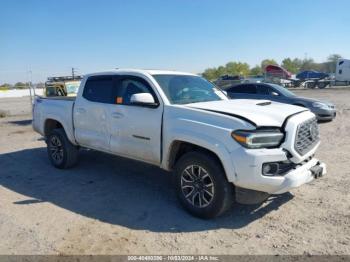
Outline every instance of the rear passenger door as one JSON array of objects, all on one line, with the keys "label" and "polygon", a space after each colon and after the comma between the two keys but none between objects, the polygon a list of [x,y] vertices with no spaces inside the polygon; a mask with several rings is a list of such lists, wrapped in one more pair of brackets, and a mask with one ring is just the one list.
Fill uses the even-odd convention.
[{"label": "rear passenger door", "polygon": [[[118,154],[156,164],[159,164],[161,160],[161,138],[163,106],[161,100],[155,92],[150,82],[146,79],[141,77],[129,75],[119,75],[114,95],[114,99],[116,103],[110,112],[111,118],[110,122],[111,126],[111,139],[110,146],[112,152]],[[150,93],[159,106],[153,108],[149,107],[132,104],[130,101],[132,95],[139,93]]]},{"label": "rear passenger door", "polygon": [[115,81],[113,75],[101,75],[97,76],[92,76],[87,79],[82,93],[75,102],[73,117],[75,130],[75,137],[78,143],[83,146],[104,151],[109,151],[110,147],[109,145],[110,141],[110,112],[114,102],[112,98],[113,86]]},{"label": "rear passenger door", "polygon": [[254,84],[240,84],[242,85],[237,85],[230,88],[225,91],[227,91],[230,98],[237,99],[256,99],[257,94],[256,85]]}]

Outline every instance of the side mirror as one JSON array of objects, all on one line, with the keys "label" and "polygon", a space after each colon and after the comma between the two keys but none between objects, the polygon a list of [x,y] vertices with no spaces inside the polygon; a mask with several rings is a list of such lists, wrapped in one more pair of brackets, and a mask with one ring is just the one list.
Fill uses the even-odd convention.
[{"label": "side mirror", "polygon": [[131,104],[136,105],[148,107],[157,107],[158,105],[155,101],[153,96],[149,93],[136,93],[138,94],[133,94],[130,99]]},{"label": "side mirror", "polygon": [[278,96],[280,95],[276,92],[275,92],[270,93],[274,96]]},{"label": "side mirror", "polygon": [[222,91],[227,97],[228,95],[227,91],[223,90]]}]

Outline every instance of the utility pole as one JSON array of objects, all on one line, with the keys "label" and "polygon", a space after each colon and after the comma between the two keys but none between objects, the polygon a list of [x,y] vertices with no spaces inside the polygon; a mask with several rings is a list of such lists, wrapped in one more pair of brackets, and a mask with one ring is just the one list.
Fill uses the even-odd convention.
[{"label": "utility pole", "polygon": [[74,81],[75,78],[75,74],[77,70],[75,69],[77,68],[72,67],[72,77]]}]

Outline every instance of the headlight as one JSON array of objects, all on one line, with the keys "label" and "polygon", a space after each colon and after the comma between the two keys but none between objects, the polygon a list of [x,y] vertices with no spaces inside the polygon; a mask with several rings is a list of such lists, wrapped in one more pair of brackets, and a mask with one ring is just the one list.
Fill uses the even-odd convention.
[{"label": "headlight", "polygon": [[266,148],[275,147],[279,145],[282,141],[284,134],[279,131],[278,129],[273,129],[275,130],[237,130],[232,132],[231,135],[238,143],[247,148]]},{"label": "headlight", "polygon": [[320,102],[315,102],[311,105],[314,107],[322,109],[328,109],[329,108],[328,105]]}]

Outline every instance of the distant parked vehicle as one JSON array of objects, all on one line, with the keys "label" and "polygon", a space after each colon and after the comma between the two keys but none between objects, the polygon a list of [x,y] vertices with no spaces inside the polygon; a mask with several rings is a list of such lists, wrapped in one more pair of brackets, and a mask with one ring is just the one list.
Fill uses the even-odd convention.
[{"label": "distant parked vehicle", "polygon": [[221,76],[217,79],[220,80],[241,80],[245,77],[238,75],[224,75],[222,76]]},{"label": "distant parked vehicle", "polygon": [[82,77],[80,76],[66,76],[62,77],[49,77],[45,84],[44,95],[44,96],[48,97],[65,96],[76,96]]},{"label": "distant parked vehicle", "polygon": [[291,78],[292,74],[282,67],[275,65],[267,65],[265,68],[265,77],[278,78],[283,79],[287,79]]},{"label": "distant parked vehicle", "polygon": [[337,63],[335,75],[335,80],[339,82],[345,82],[346,86],[350,84],[350,60],[346,59],[339,59]]},{"label": "distant parked vehicle", "polygon": [[264,82],[265,78],[263,75],[255,75],[251,76],[247,76],[243,81],[243,83],[257,83]]},{"label": "distant parked vehicle", "polygon": [[224,76],[220,76],[217,80],[213,82],[215,85],[221,88],[229,87],[229,86],[237,84],[242,83],[244,82],[244,78],[243,76],[235,75],[234,76],[230,75],[222,75]]},{"label": "distant parked vehicle", "polygon": [[296,78],[300,80],[318,79],[322,79],[330,77],[329,76],[329,74],[321,72],[320,72],[313,70],[306,70],[301,72],[296,75]]},{"label": "distant parked vehicle", "polygon": [[251,83],[247,84],[242,84],[236,85],[226,89],[225,90],[230,98],[245,99],[260,99],[269,100],[289,104],[305,107],[307,108],[316,115],[319,121],[330,121],[334,119],[336,115],[336,111],[335,107],[332,103],[320,101],[319,100],[301,97],[296,96],[296,95],[287,89],[279,85],[266,83]]},{"label": "distant parked vehicle", "polygon": [[310,70],[301,72],[296,75],[297,80],[293,80],[293,85],[296,87],[302,85],[308,88],[313,88],[317,87],[321,89],[330,86],[337,86],[350,85],[350,59],[338,59],[336,66],[336,70],[334,74],[329,74]]},{"label": "distant parked vehicle", "polygon": [[312,89],[317,87],[321,89],[326,88],[329,84],[330,86],[330,75],[326,73],[320,72],[313,70],[307,70],[300,72],[296,75],[296,79],[293,82],[294,87],[298,87],[302,85],[308,88],[312,88]]}]

